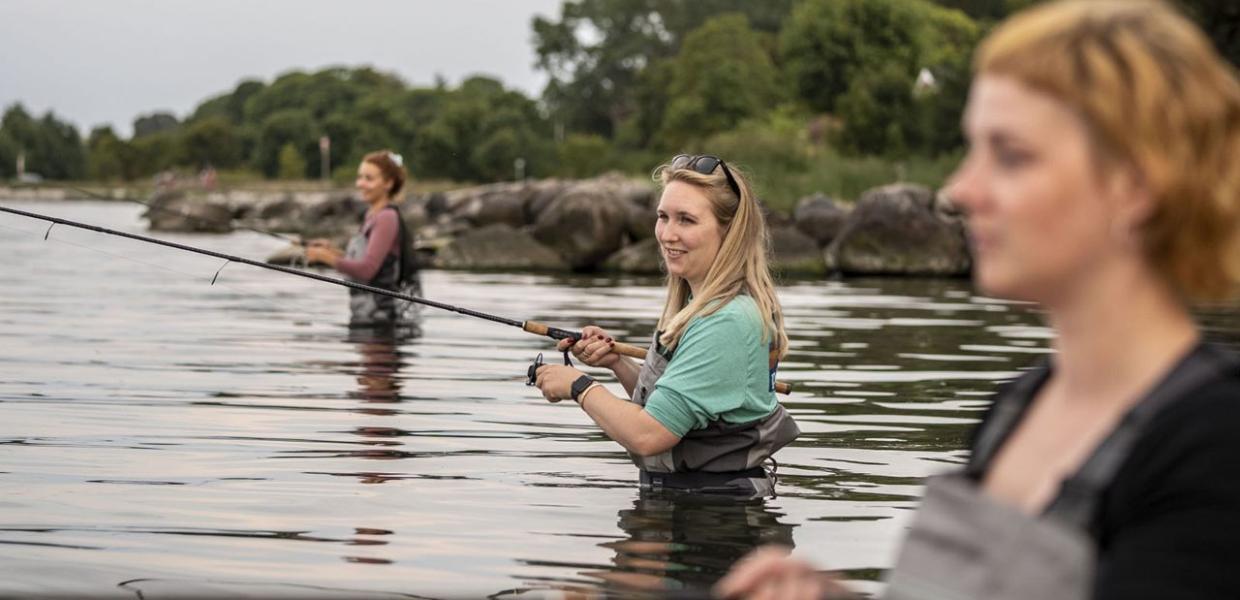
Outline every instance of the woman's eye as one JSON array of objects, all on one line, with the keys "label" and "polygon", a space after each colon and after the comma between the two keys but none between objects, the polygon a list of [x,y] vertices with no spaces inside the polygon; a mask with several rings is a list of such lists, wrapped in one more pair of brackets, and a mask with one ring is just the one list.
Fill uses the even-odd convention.
[{"label": "woman's eye", "polygon": [[1007,168],[1014,168],[1019,167],[1027,163],[1032,157],[1026,152],[1008,149],[999,149],[995,152],[996,160],[1000,166]]}]

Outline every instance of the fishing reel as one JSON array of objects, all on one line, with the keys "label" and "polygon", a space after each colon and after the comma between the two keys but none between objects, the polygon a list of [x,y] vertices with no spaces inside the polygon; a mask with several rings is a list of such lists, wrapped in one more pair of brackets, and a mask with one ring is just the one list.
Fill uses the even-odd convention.
[{"label": "fishing reel", "polygon": [[[539,353],[536,357],[533,362],[528,368],[526,386],[534,386],[536,383],[538,368],[544,365],[543,354]],[[569,357],[568,351],[564,351],[564,364],[567,366],[572,366],[572,363]]]}]

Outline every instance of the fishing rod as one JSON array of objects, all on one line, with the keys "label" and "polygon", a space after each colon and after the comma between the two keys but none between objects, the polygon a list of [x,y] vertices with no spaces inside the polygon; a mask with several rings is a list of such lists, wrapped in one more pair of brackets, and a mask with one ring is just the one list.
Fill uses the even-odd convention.
[{"label": "fishing rod", "polygon": [[[66,188],[86,195],[94,199],[111,201],[120,200],[135,203],[145,207],[149,210],[163,213],[188,219],[205,220],[202,216],[191,214],[165,207],[160,206],[126,195],[118,198],[101,194],[73,185],[65,185]],[[305,245],[300,237],[294,237],[246,225],[233,225],[234,228],[269,236],[297,246]]]},{"label": "fishing rod", "polygon": [[[58,224],[159,245],[222,259],[228,261],[217,270],[210,283],[214,284],[219,274],[229,262],[235,262],[382,295],[519,328],[527,332],[556,340],[569,339],[575,342],[581,338],[580,333],[550,326],[546,324],[528,320],[524,321],[512,319],[439,302],[403,293],[279,265],[274,265],[237,256],[103,227],[1,206],[0,211],[52,223],[44,237],[50,235],[51,228]],[[638,359],[645,359],[647,352],[644,348],[618,342],[612,347],[616,353]],[[787,394],[791,391],[790,384],[776,381],[776,392]]]}]

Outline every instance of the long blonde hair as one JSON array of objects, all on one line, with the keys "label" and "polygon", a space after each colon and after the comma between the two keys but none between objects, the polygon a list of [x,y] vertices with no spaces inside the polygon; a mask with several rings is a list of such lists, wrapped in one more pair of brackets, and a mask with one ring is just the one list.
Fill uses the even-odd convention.
[{"label": "long blonde hair", "polygon": [[1186,300],[1216,300],[1235,294],[1240,283],[1240,112],[1240,87],[1235,70],[1221,59],[1201,30],[1160,0],[1063,0],[1030,8],[1002,24],[980,45],[974,64],[977,74],[1009,76],[1070,106],[1089,125],[1092,147],[1103,166],[1132,165],[1148,186],[1156,207],[1138,233],[1149,264]]},{"label": "long blonde hair", "polygon": [[[664,188],[672,182],[682,182],[701,190],[710,201],[712,211],[723,231],[722,243],[714,260],[707,272],[699,295],[692,296],[688,282],[683,278],[669,273],[667,279],[667,296],[658,327],[661,333],[660,342],[669,349],[674,349],[687,326],[694,318],[715,313],[738,295],[745,293],[754,301],[763,324],[763,342],[773,342],[780,358],[786,355],[788,343],[782,311],[768,266],[768,241],[765,220],[748,180],[740,170],[722,163],[711,174],[704,175],[689,168],[673,169],[670,163],[659,166],[653,176]],[[725,168],[730,169],[740,193],[740,198],[732,189],[724,173]]]}]

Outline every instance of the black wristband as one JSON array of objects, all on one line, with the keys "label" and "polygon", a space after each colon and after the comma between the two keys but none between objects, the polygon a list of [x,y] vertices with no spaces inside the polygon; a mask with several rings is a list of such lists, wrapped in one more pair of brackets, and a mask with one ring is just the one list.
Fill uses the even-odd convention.
[{"label": "black wristband", "polygon": [[595,383],[595,380],[591,377],[587,375],[582,375],[571,384],[570,392],[570,396],[573,401],[580,403],[579,396],[590,386]]}]

